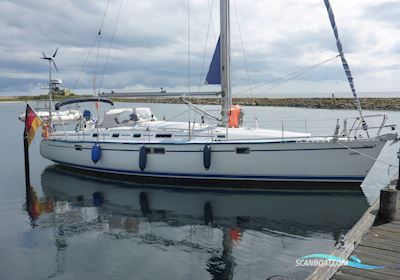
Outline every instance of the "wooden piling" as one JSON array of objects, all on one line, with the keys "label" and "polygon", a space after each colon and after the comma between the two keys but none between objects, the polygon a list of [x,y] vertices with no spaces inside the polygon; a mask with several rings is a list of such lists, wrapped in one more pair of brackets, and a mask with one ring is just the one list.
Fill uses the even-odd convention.
[{"label": "wooden piling", "polygon": [[379,214],[381,219],[386,222],[391,222],[395,220],[397,207],[397,203],[398,191],[394,189],[385,188],[380,191],[380,203]]}]

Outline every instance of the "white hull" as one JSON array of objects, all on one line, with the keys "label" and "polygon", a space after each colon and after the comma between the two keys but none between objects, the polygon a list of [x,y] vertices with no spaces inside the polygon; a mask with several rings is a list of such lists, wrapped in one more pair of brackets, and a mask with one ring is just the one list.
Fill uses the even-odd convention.
[{"label": "white hull", "polygon": [[[110,141],[89,141],[50,139],[43,139],[40,150],[42,156],[57,163],[83,169],[108,173],[151,177],[193,179],[255,181],[353,182],[362,182],[374,163],[373,159],[378,157],[386,142],[382,140],[332,141],[299,141],[279,142],[245,141],[231,142],[225,141],[209,143],[211,147],[211,165],[207,171],[204,166],[203,153],[205,142],[177,142],[173,143],[163,142],[154,143]],[[139,151],[142,146],[149,148],[165,148],[165,153],[159,154],[153,153],[147,154],[146,168],[142,171],[139,167]],[[98,143],[101,147],[101,159],[95,164],[91,158],[91,150],[94,143]],[[251,149],[249,154],[238,154],[236,149],[244,147]]]}]

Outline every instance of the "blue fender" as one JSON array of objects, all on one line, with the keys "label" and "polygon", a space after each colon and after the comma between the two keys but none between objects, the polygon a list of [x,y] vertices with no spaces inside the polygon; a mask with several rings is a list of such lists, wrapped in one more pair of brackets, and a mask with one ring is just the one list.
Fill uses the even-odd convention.
[{"label": "blue fender", "polygon": [[203,152],[203,163],[206,170],[208,170],[210,168],[211,162],[211,146],[208,144],[207,143],[204,147]]},{"label": "blue fender", "polygon": [[92,146],[91,154],[91,158],[94,163],[96,163],[100,160],[101,156],[101,148],[99,144],[97,143]]},{"label": "blue fender", "polygon": [[144,145],[140,148],[139,159],[139,166],[141,171],[144,171],[145,167],[146,169],[147,159],[147,150]]}]

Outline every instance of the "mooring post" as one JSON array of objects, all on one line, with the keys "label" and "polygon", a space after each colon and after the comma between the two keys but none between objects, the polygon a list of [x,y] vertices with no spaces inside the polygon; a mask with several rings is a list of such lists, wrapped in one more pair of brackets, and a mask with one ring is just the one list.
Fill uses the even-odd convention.
[{"label": "mooring post", "polygon": [[396,185],[396,189],[399,190],[400,190],[400,147],[398,153],[397,151],[397,156],[399,160],[398,163],[399,166],[398,171],[398,176]]},{"label": "mooring post", "polygon": [[382,219],[386,222],[390,222],[394,220],[396,216],[398,191],[394,189],[386,188],[385,188],[380,191],[380,203],[379,214]]}]

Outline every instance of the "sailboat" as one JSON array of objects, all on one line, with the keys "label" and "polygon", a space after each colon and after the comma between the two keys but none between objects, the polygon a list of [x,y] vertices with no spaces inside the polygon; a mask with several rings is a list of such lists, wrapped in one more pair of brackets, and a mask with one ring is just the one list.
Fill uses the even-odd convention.
[{"label": "sailboat", "polygon": [[[104,117],[99,121],[85,119],[77,130],[51,132],[49,136],[41,141],[40,152],[43,157],[59,164],[79,169],[105,173],[129,175],[139,178],[155,179],[192,180],[204,185],[208,180],[231,183],[235,182],[260,183],[262,187],[269,187],[267,183],[278,182],[278,186],[285,186],[280,182],[351,182],[355,183],[362,182],[375,162],[387,142],[397,139],[397,133],[392,131],[384,134],[385,116],[380,126],[376,127],[376,135],[372,136],[372,128],[368,126],[355,91],[349,67],[345,59],[329,1],[325,1],[335,35],[340,56],[354,96],[357,109],[360,115],[348,129],[345,121],[342,131],[337,127],[333,135],[323,136],[280,130],[241,127],[242,112],[240,107],[232,104],[230,65],[230,0],[220,0],[220,36],[206,80],[212,84],[221,83],[220,95],[222,99],[221,119],[194,105],[184,95],[180,98],[189,108],[202,117],[202,123],[160,121],[149,108],[113,108],[105,112]],[[64,101],[56,104],[56,111],[68,104],[91,101],[113,103],[105,97],[97,97]],[[169,95],[164,90],[161,95]]]}]

